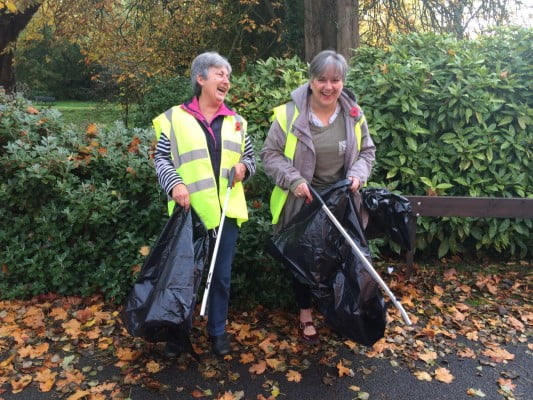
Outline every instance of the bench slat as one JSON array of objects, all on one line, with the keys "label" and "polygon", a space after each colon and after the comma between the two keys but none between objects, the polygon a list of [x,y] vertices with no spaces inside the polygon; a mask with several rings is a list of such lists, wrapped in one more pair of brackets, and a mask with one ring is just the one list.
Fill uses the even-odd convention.
[{"label": "bench slat", "polygon": [[410,201],[414,216],[456,217],[470,217],[511,218],[533,218],[533,198],[502,198],[480,197],[429,196],[404,196]]}]

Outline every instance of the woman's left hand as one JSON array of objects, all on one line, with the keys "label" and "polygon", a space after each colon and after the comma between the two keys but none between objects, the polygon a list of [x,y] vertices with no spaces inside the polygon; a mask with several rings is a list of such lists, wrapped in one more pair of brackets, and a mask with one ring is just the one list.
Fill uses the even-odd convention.
[{"label": "woman's left hand", "polygon": [[242,163],[238,163],[234,165],[235,171],[234,179],[233,183],[242,181],[244,179],[246,172],[246,166]]},{"label": "woman's left hand", "polygon": [[358,178],[351,176],[347,178],[350,179],[352,181],[350,187],[351,191],[354,192],[360,189],[361,185],[361,181]]}]

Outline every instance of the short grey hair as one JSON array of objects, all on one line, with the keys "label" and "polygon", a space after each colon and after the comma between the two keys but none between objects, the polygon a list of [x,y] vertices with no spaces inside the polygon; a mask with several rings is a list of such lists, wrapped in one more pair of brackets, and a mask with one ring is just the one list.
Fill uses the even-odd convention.
[{"label": "short grey hair", "polygon": [[333,67],[337,73],[341,76],[342,81],[345,82],[348,70],[348,65],[344,56],[332,50],[324,50],[316,55],[312,60],[310,64],[309,71],[309,79],[312,80],[324,74],[329,67]]},{"label": "short grey hair", "polygon": [[197,81],[197,77],[199,76],[205,79],[207,79],[209,68],[215,67],[218,68],[225,67],[230,75],[232,71],[232,68],[227,59],[216,52],[204,52],[196,57],[193,61],[191,65],[191,84],[195,95],[199,96],[201,92],[201,87]]}]

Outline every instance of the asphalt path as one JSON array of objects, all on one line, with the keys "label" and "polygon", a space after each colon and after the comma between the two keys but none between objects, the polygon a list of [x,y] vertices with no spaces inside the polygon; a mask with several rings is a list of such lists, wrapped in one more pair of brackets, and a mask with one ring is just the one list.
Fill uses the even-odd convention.
[{"label": "asphalt path", "polygon": [[[132,385],[126,393],[133,400],[194,399],[193,391],[201,390],[212,395],[205,395],[202,399],[216,399],[225,392],[230,392],[237,398],[256,400],[260,394],[266,398],[271,395],[273,388],[278,387],[277,399],[311,400],[332,399],[347,400],[360,399],[399,400],[453,400],[482,398],[486,400],[516,399],[533,400],[533,354],[526,343],[503,347],[516,356],[512,363],[482,363],[476,359],[460,359],[452,353],[439,360],[437,366],[444,366],[454,375],[454,380],[448,384],[434,380],[430,382],[418,380],[401,359],[371,358],[351,352],[347,347],[339,350],[338,355],[352,363],[353,377],[345,376],[339,378],[336,369],[319,362],[324,355],[320,350],[308,357],[309,367],[302,371],[301,382],[288,382],[284,372],[273,372],[257,375],[248,372],[249,366],[241,364],[236,356],[231,360],[223,360],[207,355],[198,363],[188,356],[182,356],[181,361],[167,361],[166,367],[151,378],[161,386],[156,389],[143,385]],[[120,369],[95,356],[84,356],[79,361],[79,367],[92,366],[97,373],[92,379],[99,381],[119,380]],[[0,394],[0,399],[11,400],[37,400],[59,398],[57,393],[42,393],[33,385],[16,395],[8,391]],[[228,372],[217,379],[205,379],[201,373],[203,366],[215,362],[220,370]],[[498,379],[510,376],[515,387],[513,391],[514,397],[502,395]],[[476,390],[477,395],[468,395],[468,389]]]}]

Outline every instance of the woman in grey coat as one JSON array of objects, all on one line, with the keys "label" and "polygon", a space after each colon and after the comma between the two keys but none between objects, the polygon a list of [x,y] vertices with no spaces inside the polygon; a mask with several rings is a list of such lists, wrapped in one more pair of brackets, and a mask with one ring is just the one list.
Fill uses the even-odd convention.
[{"label": "woman in grey coat", "polygon": [[[358,191],[369,178],[375,157],[375,146],[370,136],[363,112],[357,103],[354,95],[344,87],[348,67],[344,56],[330,50],[325,50],[316,55],[310,64],[309,73],[309,81],[291,93],[292,101],[275,109],[273,121],[261,152],[265,172],[273,179],[276,186],[270,203],[275,233],[285,226],[312,196],[308,184],[320,191],[343,179],[351,179],[351,189],[360,204],[360,200]],[[293,278],[293,285],[296,301],[300,309],[299,320],[300,339],[307,344],[319,344],[319,337],[313,322],[311,307],[311,294],[309,288]]]}]

